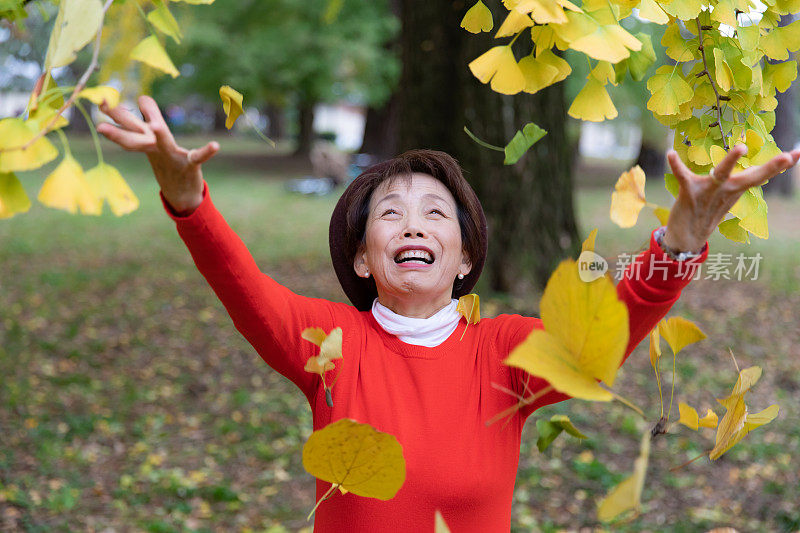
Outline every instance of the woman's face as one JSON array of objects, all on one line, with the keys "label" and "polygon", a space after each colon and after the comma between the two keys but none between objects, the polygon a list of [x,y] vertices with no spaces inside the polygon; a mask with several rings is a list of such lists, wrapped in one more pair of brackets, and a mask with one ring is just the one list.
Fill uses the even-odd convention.
[{"label": "woman's face", "polygon": [[471,267],[468,257],[463,249],[455,199],[447,188],[439,181],[427,174],[413,173],[410,180],[400,178],[383,182],[373,193],[370,199],[364,244],[355,256],[354,267],[358,276],[367,277],[367,272],[374,277],[381,303],[396,312],[408,316],[430,316],[450,302],[453,284],[458,274],[468,274]]}]

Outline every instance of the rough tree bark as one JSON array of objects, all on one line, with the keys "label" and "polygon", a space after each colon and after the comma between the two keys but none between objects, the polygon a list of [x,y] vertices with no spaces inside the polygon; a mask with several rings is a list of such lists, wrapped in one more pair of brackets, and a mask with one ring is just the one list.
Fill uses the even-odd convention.
[{"label": "rough tree bark", "polygon": [[[772,132],[773,138],[780,149],[785,151],[793,149],[798,140],[797,135],[796,84],[792,83],[786,92],[776,94],[777,102],[775,126]],[[768,181],[763,188],[765,193],[789,197],[794,194],[793,169],[789,169]],[[780,26],[786,26],[795,20],[795,15],[783,15],[780,21]]]},{"label": "rough tree bark", "polygon": [[[404,1],[402,10],[403,30],[402,34],[403,66],[400,94],[400,149],[433,148],[448,152],[462,164],[468,179],[481,199],[489,222],[490,249],[485,272],[492,290],[508,292],[532,283],[542,288],[558,261],[578,249],[579,239],[573,204],[572,155],[575,148],[568,142],[566,132],[566,106],[562,84],[533,95],[523,93],[513,96],[499,95],[478,81],[469,71],[467,64],[495,44],[492,34],[471,35],[458,26],[469,6],[461,2]],[[549,131],[515,166],[503,166],[503,154],[479,147],[463,131],[464,126],[489,143],[503,145],[530,120]],[[499,25],[507,11],[499,4],[492,7],[495,23]],[[515,45],[518,57],[529,51]],[[516,44],[530,43],[530,38],[520,38]]]},{"label": "rough tree bark", "polygon": [[294,153],[295,156],[309,156],[313,140],[313,130],[314,110],[315,102],[302,99],[298,105],[298,109],[299,113],[298,118],[299,126],[297,142],[297,146]]}]

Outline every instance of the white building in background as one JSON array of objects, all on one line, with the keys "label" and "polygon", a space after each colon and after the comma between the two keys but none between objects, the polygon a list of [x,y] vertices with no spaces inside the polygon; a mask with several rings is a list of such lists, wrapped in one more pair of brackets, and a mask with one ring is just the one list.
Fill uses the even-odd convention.
[{"label": "white building in background", "polygon": [[584,121],[581,125],[579,147],[580,155],[584,157],[602,159],[636,160],[641,141],[641,129],[635,124],[627,124],[620,121],[595,123]]},{"label": "white building in background", "polygon": [[359,149],[362,143],[366,119],[366,110],[362,107],[345,103],[337,104],[320,104],[315,107],[313,127],[314,132],[336,132],[335,144],[339,149],[347,151],[355,151]]}]

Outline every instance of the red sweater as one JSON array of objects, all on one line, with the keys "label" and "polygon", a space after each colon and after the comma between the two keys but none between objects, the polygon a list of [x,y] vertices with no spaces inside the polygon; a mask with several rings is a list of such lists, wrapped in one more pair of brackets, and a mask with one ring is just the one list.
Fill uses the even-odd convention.
[{"label": "red sweater", "polygon": [[[308,397],[315,431],[345,416],[394,435],[402,445],[407,469],[406,481],[393,499],[385,501],[337,492],[317,508],[313,530],[318,533],[433,532],[435,509],[439,509],[452,532],[509,532],[512,498],[519,457],[521,432],[527,418],[536,408],[569,398],[555,391],[517,413],[504,429],[502,420],[487,427],[485,422],[517,401],[492,386],[493,382],[523,395],[525,379],[534,393],[547,383],[501,362],[533,329],[542,327],[540,319],[511,314],[485,319],[469,327],[461,341],[462,325],[441,346],[425,347],[407,344],[382,330],[369,311],[360,312],[351,305],[297,295],[260,271],[250,253],[211,202],[206,183],[201,205],[188,216],[178,217],[161,195],[165,207],[198,267],[231,316],[234,324],[267,364],[293,382]],[[642,277],[621,280],[616,291],[630,310],[630,339],[626,357],[670,309],[689,280],[679,274],[677,263],[669,260],[651,236],[650,248],[635,259],[643,265]],[[305,361],[317,352],[316,346],[300,337],[303,328],[318,326],[327,332],[338,326],[343,328],[343,359],[338,359],[326,378],[332,384],[333,408],[327,406],[320,376],[304,371]],[[667,268],[666,281],[660,273],[647,280],[646,268],[655,257]],[[321,497],[331,484],[317,480],[317,498]]]}]

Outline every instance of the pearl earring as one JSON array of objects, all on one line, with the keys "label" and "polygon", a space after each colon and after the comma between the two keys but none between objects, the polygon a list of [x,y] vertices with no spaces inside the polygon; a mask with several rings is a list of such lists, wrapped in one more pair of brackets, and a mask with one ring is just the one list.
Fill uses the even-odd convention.
[{"label": "pearl earring", "polygon": [[459,278],[457,279],[463,280],[464,278],[464,274],[459,273],[457,277]]},{"label": "pearl earring", "polygon": [[370,277],[370,273],[367,269],[365,273],[365,278],[369,278]]}]

